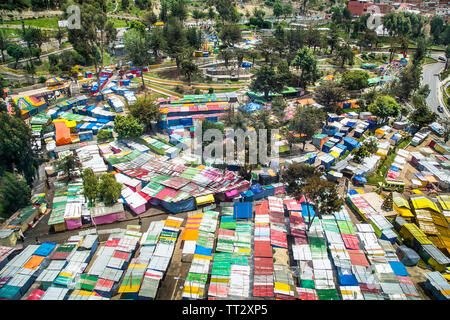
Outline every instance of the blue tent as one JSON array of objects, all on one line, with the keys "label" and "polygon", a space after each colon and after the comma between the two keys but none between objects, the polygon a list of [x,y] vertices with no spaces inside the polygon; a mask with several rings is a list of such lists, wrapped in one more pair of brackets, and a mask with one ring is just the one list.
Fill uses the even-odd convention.
[{"label": "blue tent", "polygon": [[207,256],[211,256],[212,250],[211,248],[207,248],[199,245],[196,245],[195,255],[196,254]]},{"label": "blue tent", "polygon": [[252,202],[236,202],[238,203],[234,203],[234,209],[233,218],[238,219],[247,219],[252,218],[252,210],[253,212]]},{"label": "blue tent", "polygon": [[342,140],[344,140],[344,145],[347,146],[348,150],[351,151],[356,148],[360,147],[361,145],[358,141],[349,137],[346,137]]}]

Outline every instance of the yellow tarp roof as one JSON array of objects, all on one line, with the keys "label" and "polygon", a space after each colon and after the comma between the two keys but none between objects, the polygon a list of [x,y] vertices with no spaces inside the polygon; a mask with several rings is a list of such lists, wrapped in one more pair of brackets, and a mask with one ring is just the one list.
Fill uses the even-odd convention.
[{"label": "yellow tarp roof", "polygon": [[411,201],[415,209],[426,209],[433,210],[440,213],[440,211],[438,207],[430,200],[424,196],[417,196],[411,198]]}]

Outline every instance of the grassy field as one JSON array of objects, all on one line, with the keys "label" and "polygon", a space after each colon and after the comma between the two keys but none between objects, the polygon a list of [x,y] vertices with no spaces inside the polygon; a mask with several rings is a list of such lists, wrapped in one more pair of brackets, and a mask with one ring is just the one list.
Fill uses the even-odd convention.
[{"label": "grassy field", "polygon": [[425,57],[424,62],[426,64],[430,63],[434,63],[438,61],[437,60],[429,57]]},{"label": "grassy field", "polygon": [[4,28],[0,28],[1,31],[6,35],[7,39],[21,38],[21,29],[14,29]]},{"label": "grassy field", "polygon": [[[25,26],[32,26],[42,28],[52,28],[57,29],[58,27],[58,21],[59,19],[55,17],[56,18],[46,18],[32,19],[28,19],[24,20]],[[19,20],[15,20],[17,21],[11,21],[5,22],[5,24],[16,25],[20,25],[23,23]]]}]

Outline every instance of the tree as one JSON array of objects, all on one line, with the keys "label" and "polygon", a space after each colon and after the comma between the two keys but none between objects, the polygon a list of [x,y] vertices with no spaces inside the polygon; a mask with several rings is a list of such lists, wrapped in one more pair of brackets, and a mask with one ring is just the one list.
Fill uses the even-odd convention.
[{"label": "tree", "polygon": [[25,48],[23,46],[16,44],[9,44],[6,51],[7,51],[8,55],[15,59],[15,64],[14,69],[17,69],[18,61],[21,59],[26,57],[27,56],[27,52]]},{"label": "tree", "polygon": [[255,77],[252,81],[250,87],[252,91],[259,92],[263,92],[266,100],[268,100],[270,92],[276,93],[280,93],[283,89],[284,85],[272,66],[264,65],[256,70]]},{"label": "tree", "polygon": [[169,2],[169,0],[161,0],[160,2],[161,4],[159,14],[159,18],[161,21],[166,22],[168,18]]},{"label": "tree", "polygon": [[[153,60],[153,56],[150,52],[150,46],[151,42],[146,35],[139,32],[134,29],[131,29],[124,34],[123,39],[128,56],[135,66],[139,67],[141,70],[146,66],[150,64]],[[145,84],[143,72],[141,72],[142,87],[145,88]]]},{"label": "tree", "polygon": [[353,156],[353,160],[358,163],[362,163],[363,159],[368,157],[370,156],[370,152],[367,149],[366,145],[362,144],[359,148],[354,149],[352,152]]},{"label": "tree", "polygon": [[441,42],[440,40],[441,34],[444,30],[444,22],[442,18],[438,16],[435,16],[431,19],[430,24],[430,34],[432,37],[435,44],[440,44]]},{"label": "tree", "polygon": [[205,14],[201,11],[197,9],[194,9],[192,12],[192,16],[196,21],[202,19],[204,15]]},{"label": "tree", "polygon": [[148,131],[151,127],[152,122],[160,120],[161,116],[158,105],[154,103],[150,96],[145,95],[144,97],[138,98],[136,102],[128,107],[131,115],[139,121],[144,127],[145,131]]},{"label": "tree", "polygon": [[283,6],[283,14],[285,18],[285,19],[289,16],[293,14],[294,10],[292,4],[290,3],[284,3]]},{"label": "tree", "polygon": [[0,51],[2,55],[2,62],[5,63],[5,60],[4,51],[8,49],[7,48],[9,44],[9,40],[8,40],[6,32],[2,29],[0,29]]},{"label": "tree", "polygon": [[401,100],[405,101],[409,100],[413,92],[419,89],[421,81],[422,73],[422,66],[419,62],[419,64],[409,64],[405,67],[403,69],[400,74],[398,81],[394,81],[391,86],[393,94]]},{"label": "tree", "polygon": [[301,74],[299,79],[300,81],[299,85],[305,88],[307,84],[314,84],[320,77],[317,65],[317,58],[313,54],[310,49],[304,48],[298,50],[295,58],[291,64],[296,67],[301,69]]},{"label": "tree", "polygon": [[116,181],[114,175],[105,173],[100,176],[100,180],[98,186],[98,196],[100,200],[107,206],[114,205],[121,196],[122,184]]},{"label": "tree", "polygon": [[308,107],[297,107],[296,112],[294,117],[291,121],[289,127],[296,133],[300,135],[300,140],[303,144],[303,151],[307,141],[311,140],[314,135],[318,129],[322,128],[322,122],[325,118],[325,114],[319,109]]},{"label": "tree", "polygon": [[420,129],[427,126],[433,122],[437,120],[437,116],[434,112],[430,111],[426,103],[424,96],[418,94],[414,94],[411,100],[414,107],[414,111],[409,114],[409,119],[414,126]]},{"label": "tree", "polygon": [[366,148],[369,153],[374,154],[377,152],[378,148],[377,140],[376,138],[372,136],[364,140],[363,144]]},{"label": "tree", "polygon": [[10,172],[5,172],[0,182],[0,217],[8,218],[20,209],[30,204],[31,191],[31,187],[27,184],[26,180]]},{"label": "tree", "polygon": [[181,66],[181,72],[183,73],[187,80],[190,86],[192,76],[198,73],[199,71],[199,69],[195,63],[190,59],[186,59],[182,61]]},{"label": "tree", "polygon": [[85,168],[82,174],[83,184],[83,192],[84,196],[88,199],[92,207],[92,203],[96,200],[98,192],[98,178],[95,174],[91,168]]},{"label": "tree", "polygon": [[131,115],[123,116],[117,115],[114,120],[114,130],[118,135],[120,139],[124,139],[138,137],[142,135],[143,131],[143,127],[136,118]]},{"label": "tree", "polygon": [[349,90],[359,90],[367,87],[368,85],[369,74],[365,71],[358,70],[354,70],[352,71],[347,71],[343,73],[342,77],[341,84],[345,88]]},{"label": "tree", "polygon": [[219,52],[219,58],[224,61],[224,64],[227,69],[229,66],[229,61],[232,59],[233,55],[232,51],[229,49],[221,49]]},{"label": "tree", "polygon": [[283,10],[283,6],[282,5],[279,1],[275,1],[273,5],[273,14],[277,19],[284,14]]},{"label": "tree", "polygon": [[304,195],[311,199],[318,210],[317,214],[330,214],[339,210],[343,204],[343,200],[339,197],[335,183],[319,178],[322,174],[319,170],[306,164],[292,163],[287,168],[282,175],[282,179],[287,185],[287,194],[294,196],[298,201]]},{"label": "tree", "polygon": [[170,8],[171,16],[179,19],[182,21],[186,19],[188,15],[188,13],[186,5],[186,0],[171,0],[169,3]]},{"label": "tree", "polygon": [[55,35],[56,38],[58,42],[59,48],[61,48],[62,40],[64,38],[65,34],[65,30],[60,28],[59,26],[58,29],[58,30],[56,34]]},{"label": "tree", "polygon": [[177,71],[179,72],[180,65],[183,57],[183,53],[185,53],[187,44],[186,33],[183,23],[178,19],[174,17],[171,17],[164,26],[163,30],[164,44],[164,51],[173,59],[175,59],[177,67]]},{"label": "tree", "polygon": [[330,48],[330,53],[331,55],[339,42],[339,31],[337,25],[334,23],[332,23],[330,27],[330,31],[326,39],[327,43]]},{"label": "tree", "polygon": [[236,1],[234,0],[213,0],[215,1],[210,1],[211,5],[214,5],[217,12],[222,22],[223,25],[225,21],[235,22],[238,22],[239,20],[236,7]]},{"label": "tree", "polygon": [[121,0],[121,4],[122,10],[127,11],[128,9],[129,4],[129,0]]},{"label": "tree", "polygon": [[328,81],[325,83],[320,85],[315,89],[314,98],[317,102],[325,107],[325,111],[330,112],[336,112],[337,104],[346,100],[347,93],[344,88],[334,81]]},{"label": "tree", "polygon": [[448,45],[447,46],[445,52],[446,61],[445,66],[445,71],[447,71],[450,65],[450,44]]},{"label": "tree", "polygon": [[75,155],[71,154],[64,157],[60,159],[56,162],[56,166],[58,170],[64,172],[64,175],[68,181],[71,181],[75,175],[75,172],[79,169],[80,165],[79,159]]},{"label": "tree", "polygon": [[110,132],[106,130],[102,129],[98,131],[97,137],[97,141],[100,143],[104,142],[109,140],[110,136]]},{"label": "tree", "polygon": [[400,108],[399,104],[395,100],[395,99],[388,95],[378,96],[373,103],[369,105],[368,110],[373,114],[380,118],[385,122],[388,117],[398,117],[400,114]]},{"label": "tree", "polygon": [[81,14],[80,29],[74,28],[68,29],[68,38],[74,49],[82,56],[83,56],[86,62],[94,60],[94,62],[98,88],[100,88],[100,73],[103,66],[103,55],[105,43],[106,43],[105,30],[107,19],[106,13],[104,10],[106,5],[93,1],[95,2],[83,2],[80,8]]},{"label": "tree", "polygon": [[234,45],[242,40],[241,31],[240,26],[237,24],[224,24],[222,27],[219,35],[222,42],[228,47],[233,47]]},{"label": "tree", "polygon": [[448,118],[441,118],[440,120],[440,124],[443,126],[444,130],[443,134],[444,142],[447,143],[450,138],[450,119]]},{"label": "tree", "polygon": [[30,186],[37,171],[38,161],[31,148],[31,141],[32,137],[30,128],[21,118],[20,111],[14,103],[13,106],[18,112],[18,116],[11,116],[4,112],[0,112],[0,177],[5,171],[14,172],[23,175]]},{"label": "tree", "polygon": [[354,64],[354,54],[350,47],[347,45],[338,48],[336,55],[336,60],[340,65],[342,68],[344,67],[346,63],[351,66]]},{"label": "tree", "polygon": [[187,29],[186,34],[187,41],[189,46],[197,50],[201,48],[202,43],[201,38],[201,34],[197,34],[196,28],[192,27]]}]

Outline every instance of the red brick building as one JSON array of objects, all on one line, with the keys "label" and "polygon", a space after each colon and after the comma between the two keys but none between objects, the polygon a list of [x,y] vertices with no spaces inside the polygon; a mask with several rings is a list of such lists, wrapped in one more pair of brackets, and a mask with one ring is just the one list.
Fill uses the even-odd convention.
[{"label": "red brick building", "polygon": [[368,13],[368,8],[371,6],[377,6],[380,10],[380,14],[386,14],[390,12],[393,8],[393,6],[392,5],[377,3],[361,0],[357,0],[355,1],[349,1],[348,4],[348,8],[352,15],[353,16],[359,17],[366,13]]}]

